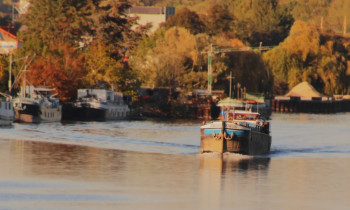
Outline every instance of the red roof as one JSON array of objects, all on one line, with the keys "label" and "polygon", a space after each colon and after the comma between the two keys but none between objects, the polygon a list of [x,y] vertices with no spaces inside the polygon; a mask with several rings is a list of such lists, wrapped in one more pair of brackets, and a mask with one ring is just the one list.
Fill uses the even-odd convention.
[{"label": "red roof", "polygon": [[17,40],[18,41],[22,42],[24,41],[20,39],[16,37],[16,36],[5,30],[0,27],[0,33],[3,33],[11,37],[12,38]]}]

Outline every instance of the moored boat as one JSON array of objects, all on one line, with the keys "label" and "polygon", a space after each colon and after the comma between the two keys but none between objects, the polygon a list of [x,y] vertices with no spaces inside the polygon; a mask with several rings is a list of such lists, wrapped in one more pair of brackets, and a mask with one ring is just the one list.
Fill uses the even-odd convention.
[{"label": "moored boat", "polygon": [[246,155],[262,155],[270,152],[271,142],[271,137],[269,133],[269,123],[261,118],[259,113],[248,111],[237,111],[231,110],[223,113],[223,120],[207,122],[202,125],[200,129],[201,131],[201,140],[200,151],[201,153],[210,152],[215,152],[220,153],[229,152],[238,153]]},{"label": "moored boat", "polygon": [[2,93],[0,93],[0,126],[7,126],[12,125],[12,124],[14,120],[14,114],[12,102],[11,98],[9,95]]},{"label": "moored boat", "polygon": [[25,86],[25,90],[22,90],[20,95],[18,97],[13,99],[13,102],[15,114],[15,121],[21,122],[32,123],[53,122],[57,122],[61,121],[62,115],[62,105],[60,105],[59,100],[54,96],[57,94],[51,94],[56,90],[49,88],[35,88],[32,86]]},{"label": "moored boat", "polygon": [[78,89],[78,99],[74,103],[65,105],[64,109],[63,120],[84,121],[96,121],[117,120],[126,119],[129,114],[130,110],[128,106],[124,101],[122,93],[117,93],[111,90],[101,89]]}]

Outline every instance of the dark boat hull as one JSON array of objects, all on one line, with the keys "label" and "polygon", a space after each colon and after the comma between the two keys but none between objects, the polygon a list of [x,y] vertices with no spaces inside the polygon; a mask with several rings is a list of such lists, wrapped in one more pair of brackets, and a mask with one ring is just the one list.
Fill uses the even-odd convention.
[{"label": "dark boat hull", "polygon": [[78,107],[72,104],[65,104],[63,107],[63,115],[62,119],[64,120],[71,121],[101,121],[116,120],[120,120],[127,119],[128,113],[126,110],[124,106],[120,106],[116,105],[116,106],[111,105],[106,108],[95,108],[87,106],[82,106]]},{"label": "dark boat hull", "polygon": [[18,107],[14,109],[15,113],[15,121],[18,122],[32,123],[51,122],[57,122],[61,121],[62,115],[62,107],[60,106],[56,108],[49,108],[41,106],[37,104],[22,103],[20,108],[18,108]]},{"label": "dark boat hull", "polygon": [[75,107],[71,105],[65,105],[63,109],[63,120],[74,121],[105,121],[106,119],[106,110],[104,109],[98,109],[86,107]]}]

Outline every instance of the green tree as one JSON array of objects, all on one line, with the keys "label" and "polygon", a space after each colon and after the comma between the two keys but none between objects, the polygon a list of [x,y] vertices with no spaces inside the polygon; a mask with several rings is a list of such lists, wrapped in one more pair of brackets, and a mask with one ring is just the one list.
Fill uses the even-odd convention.
[{"label": "green tree", "polygon": [[236,19],[233,27],[233,31],[237,36],[240,39],[249,43],[254,46],[259,46],[261,41],[264,45],[275,45],[281,42],[287,36],[291,26],[292,26],[294,20],[290,14],[290,10],[287,6],[278,4],[278,0],[245,0],[225,1],[223,0],[218,3],[226,8],[228,8],[231,13],[235,15]]},{"label": "green tree", "polygon": [[166,31],[163,29],[156,33],[157,38],[155,43],[151,38],[144,40],[142,45],[148,49],[140,48],[134,52],[131,58],[132,68],[137,69],[144,86],[157,87],[167,86],[170,87],[181,87],[187,89],[192,89],[193,86],[200,87],[206,82],[206,76],[202,72],[203,59],[199,59],[203,47],[197,45],[206,41],[206,44],[208,39],[205,35],[199,34],[196,36],[192,35],[187,29],[179,27],[173,27]]},{"label": "green tree", "polygon": [[87,18],[88,10],[86,6],[87,2],[84,0],[38,0],[32,1],[28,11],[20,21],[27,27],[24,32],[20,33],[20,37],[26,41],[31,40],[37,40],[44,43],[40,45],[48,47],[52,43],[68,43],[77,46],[79,41],[82,41],[82,38],[88,29],[90,23]]},{"label": "green tree", "polygon": [[125,11],[132,6],[125,0],[95,0],[97,1],[90,0],[90,5],[92,9],[92,14],[90,17],[93,22],[93,36],[94,40],[102,40],[106,46],[110,47],[112,51],[112,56],[116,59],[120,59],[124,56],[126,49],[133,47],[134,45],[130,46],[130,41],[133,39],[128,39],[128,37],[136,37],[135,32],[131,30],[131,26],[136,23],[136,19],[127,16]]}]

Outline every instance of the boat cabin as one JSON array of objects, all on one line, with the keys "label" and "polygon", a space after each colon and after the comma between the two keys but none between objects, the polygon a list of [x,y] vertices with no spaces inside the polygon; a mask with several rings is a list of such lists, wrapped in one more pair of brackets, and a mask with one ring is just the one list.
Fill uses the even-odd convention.
[{"label": "boat cabin", "polygon": [[227,119],[225,120],[234,120],[251,121],[255,121],[259,119],[259,115],[258,113],[250,112],[229,112],[225,115],[227,115]]}]

